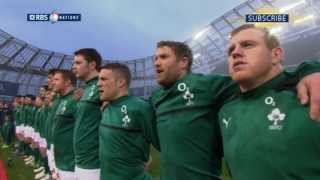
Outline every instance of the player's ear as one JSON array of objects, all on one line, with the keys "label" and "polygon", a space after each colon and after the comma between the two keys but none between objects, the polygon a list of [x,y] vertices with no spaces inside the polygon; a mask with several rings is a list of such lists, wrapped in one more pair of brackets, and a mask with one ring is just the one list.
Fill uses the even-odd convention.
[{"label": "player's ear", "polygon": [[275,48],[271,50],[272,62],[273,65],[281,64],[284,57],[284,50],[282,48],[278,47]]},{"label": "player's ear", "polygon": [[189,63],[189,61],[187,57],[182,57],[179,62],[179,66],[180,64],[181,68],[186,69],[188,69]]},{"label": "player's ear", "polygon": [[89,62],[90,71],[91,70],[95,70],[97,65],[96,66],[96,62],[94,61],[93,61]]},{"label": "player's ear", "polygon": [[116,81],[118,87],[120,88],[124,87],[125,83],[125,80],[122,78],[118,78]]}]

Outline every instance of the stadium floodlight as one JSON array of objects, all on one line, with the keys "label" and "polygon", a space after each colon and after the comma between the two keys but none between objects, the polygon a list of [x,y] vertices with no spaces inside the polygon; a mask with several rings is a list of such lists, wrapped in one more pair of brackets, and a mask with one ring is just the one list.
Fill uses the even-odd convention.
[{"label": "stadium floodlight", "polygon": [[279,12],[282,13],[286,12],[296,7],[306,3],[306,1],[305,0],[301,0],[301,1],[294,3],[282,8],[280,8]]},{"label": "stadium floodlight", "polygon": [[204,35],[204,33],[205,33],[210,29],[208,28],[205,29],[197,33],[194,37],[195,40],[200,38],[200,37]]},{"label": "stadium floodlight", "polygon": [[269,34],[278,34],[282,31],[282,27],[278,26],[280,27],[277,27],[271,28],[269,32],[271,33]]},{"label": "stadium floodlight", "polygon": [[197,54],[194,54],[193,58],[196,59],[200,57],[202,55],[199,53],[195,53]]},{"label": "stadium floodlight", "polygon": [[314,15],[310,14],[312,15],[303,16],[305,17],[298,19],[294,21],[294,24],[298,24],[306,21],[314,19]]}]

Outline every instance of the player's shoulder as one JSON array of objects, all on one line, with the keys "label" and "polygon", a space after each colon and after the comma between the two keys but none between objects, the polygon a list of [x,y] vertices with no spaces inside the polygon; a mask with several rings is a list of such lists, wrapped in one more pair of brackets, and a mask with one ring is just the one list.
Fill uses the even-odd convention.
[{"label": "player's shoulder", "polygon": [[135,109],[139,110],[141,108],[150,108],[150,103],[145,99],[141,97],[135,96],[131,96],[129,97],[130,101],[130,105],[131,103]]},{"label": "player's shoulder", "polygon": [[163,87],[157,87],[154,91],[153,89],[153,93],[152,91],[150,98],[149,96],[149,102],[153,103],[151,102],[153,102],[160,97],[161,97],[162,93],[164,92]]},{"label": "player's shoulder", "polygon": [[187,78],[187,82],[188,81],[192,84],[204,86],[211,86],[215,84],[224,84],[232,81],[230,77],[228,76],[223,75],[219,74],[208,74],[194,73],[190,73]]}]

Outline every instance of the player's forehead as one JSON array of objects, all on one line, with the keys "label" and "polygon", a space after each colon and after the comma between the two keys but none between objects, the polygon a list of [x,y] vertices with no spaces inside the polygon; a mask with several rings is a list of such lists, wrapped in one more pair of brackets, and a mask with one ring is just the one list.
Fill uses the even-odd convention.
[{"label": "player's forehead", "polygon": [[80,54],[79,55],[75,55],[74,58],[74,62],[81,62],[86,61],[84,56]]},{"label": "player's forehead", "polygon": [[167,46],[161,46],[163,47],[158,47],[156,50],[155,55],[157,56],[169,54],[175,53],[174,52],[171,47]]},{"label": "player's forehead", "polygon": [[110,69],[101,69],[99,75],[100,79],[103,78],[108,78],[112,76],[114,76],[114,74],[112,70]]},{"label": "player's forehead", "polygon": [[246,41],[264,41],[266,34],[265,32],[257,28],[248,28],[250,29],[245,29],[238,32],[231,37],[229,42],[232,43]]}]

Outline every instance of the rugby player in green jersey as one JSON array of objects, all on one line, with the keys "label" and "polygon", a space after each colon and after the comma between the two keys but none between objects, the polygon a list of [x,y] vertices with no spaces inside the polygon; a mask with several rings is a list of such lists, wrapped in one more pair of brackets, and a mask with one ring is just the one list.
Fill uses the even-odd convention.
[{"label": "rugby player in green jersey", "polygon": [[144,167],[149,158],[150,144],[151,143],[157,146],[157,139],[155,129],[153,128],[154,114],[151,105],[146,101],[138,97],[131,96],[128,94],[131,78],[131,74],[129,69],[126,65],[117,63],[111,63],[101,67],[98,84],[100,92],[100,100],[109,102],[102,114],[102,118],[99,131],[100,149],[101,180],[152,180],[151,176],[146,173]]},{"label": "rugby player in green jersey", "polygon": [[221,109],[219,113],[219,123],[223,138],[224,157],[229,168],[233,180],[266,180],[275,179],[288,180],[301,179],[316,180],[320,178],[320,144],[319,140],[320,134],[320,123],[312,120],[309,116],[309,107],[301,105],[294,85],[287,85],[290,80],[290,75],[283,71],[282,64],[284,53],[277,38],[266,29],[252,25],[243,25],[236,29],[231,34],[231,38],[229,43],[228,52],[229,72],[233,80],[239,85],[241,92],[230,99]]},{"label": "rugby player in green jersey", "polygon": [[76,167],[75,168],[76,177],[79,180],[100,180],[99,146],[99,133],[98,131],[101,118],[101,113],[100,108],[101,104],[97,85],[98,77],[99,73],[98,72],[102,59],[100,54],[94,49],[90,48],[86,48],[78,50],[74,53],[75,55],[72,70],[75,73],[76,77],[85,82],[84,92],[77,105],[76,122],[74,132],[74,137],[73,144],[74,142],[75,163]]},{"label": "rugby player in green jersey", "polygon": [[57,70],[54,75],[53,80],[53,90],[59,95],[60,103],[55,113],[53,118],[55,123],[53,129],[53,133],[54,156],[55,162],[60,180],[75,180],[75,176],[74,172],[75,166],[75,161],[73,145],[73,138],[75,122],[76,110],[76,106],[77,102],[74,98],[74,88],[76,84],[76,77],[71,71],[67,70]]}]

